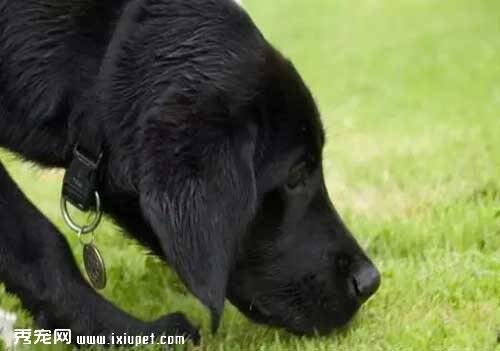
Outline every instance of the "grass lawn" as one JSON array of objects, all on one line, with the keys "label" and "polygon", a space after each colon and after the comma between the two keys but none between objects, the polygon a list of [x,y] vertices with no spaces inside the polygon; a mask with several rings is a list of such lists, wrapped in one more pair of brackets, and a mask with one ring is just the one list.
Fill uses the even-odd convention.
[{"label": "grass lawn", "polygon": [[[321,338],[301,338],[250,323],[231,306],[227,306],[222,327],[216,337],[209,334],[207,313],[197,301],[188,294],[172,273],[108,223],[99,230],[98,239],[108,265],[110,284],[103,294],[134,315],[151,319],[168,312],[183,311],[203,327],[203,350],[336,350],[340,351],[415,350],[487,351],[500,350],[500,4],[497,0],[368,0],[355,2],[346,0],[245,0],[245,5],[267,37],[293,59],[317,98],[327,129],[328,142],[324,157],[328,188],[338,209],[383,272],[383,284],[377,295],[364,306],[349,328]],[[37,206],[66,233],[80,261],[81,253],[74,236],[63,226],[58,212],[59,172],[42,172],[4,154],[11,172]],[[0,290],[0,307],[20,314],[19,326],[30,326],[31,321],[16,299]],[[30,347],[34,350],[56,349]]]}]

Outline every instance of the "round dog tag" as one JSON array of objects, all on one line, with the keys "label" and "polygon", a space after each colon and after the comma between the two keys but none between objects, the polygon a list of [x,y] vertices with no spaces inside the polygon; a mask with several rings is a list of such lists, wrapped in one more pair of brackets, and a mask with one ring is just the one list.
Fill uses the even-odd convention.
[{"label": "round dog tag", "polygon": [[106,285],[107,281],[106,270],[105,266],[104,261],[98,249],[92,244],[85,244],[83,248],[83,256],[84,266],[88,277],[92,286],[96,289],[104,289]]}]

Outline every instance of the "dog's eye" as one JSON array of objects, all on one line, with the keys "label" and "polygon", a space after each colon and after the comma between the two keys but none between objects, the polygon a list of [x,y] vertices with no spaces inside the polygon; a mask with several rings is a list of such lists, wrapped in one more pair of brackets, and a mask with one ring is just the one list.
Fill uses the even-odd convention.
[{"label": "dog's eye", "polygon": [[294,189],[305,184],[305,182],[309,173],[309,169],[307,164],[306,162],[302,162],[294,166],[290,172],[287,182],[287,187],[291,189]]}]

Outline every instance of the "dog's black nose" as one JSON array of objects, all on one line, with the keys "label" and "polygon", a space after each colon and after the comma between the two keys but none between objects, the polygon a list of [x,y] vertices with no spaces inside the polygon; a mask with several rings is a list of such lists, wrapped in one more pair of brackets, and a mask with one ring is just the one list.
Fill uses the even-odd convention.
[{"label": "dog's black nose", "polygon": [[378,270],[373,264],[369,263],[364,264],[359,266],[357,270],[353,273],[352,278],[352,282],[357,296],[361,303],[365,301],[376,292],[380,285],[381,278]]}]

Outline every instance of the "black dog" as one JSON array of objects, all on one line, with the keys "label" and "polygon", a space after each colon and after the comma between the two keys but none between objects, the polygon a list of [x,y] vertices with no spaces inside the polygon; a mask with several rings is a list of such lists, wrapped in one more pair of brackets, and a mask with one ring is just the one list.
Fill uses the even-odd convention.
[{"label": "black dog", "polygon": [[[214,329],[218,325],[226,297],[246,315],[259,322],[283,327],[298,333],[327,332],[346,323],[379,285],[380,275],[340,219],[329,200],[322,173],[323,132],[315,102],[292,64],[274,50],[239,6],[229,0],[0,0],[0,145],[46,167],[69,167],[75,146],[84,135],[86,143],[102,143],[103,156],[101,191],[104,210],[121,226],[174,267],[192,293],[211,310]],[[39,324],[47,328],[71,328],[75,334],[93,335],[124,331],[140,334],[149,332],[186,333],[196,339],[197,333],[180,313],[150,323],[141,322],[117,309],[94,292],[79,273],[66,242],[56,229],[30,204],[2,168],[0,175],[0,278],[11,292],[18,295]]]}]

